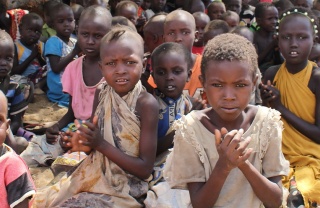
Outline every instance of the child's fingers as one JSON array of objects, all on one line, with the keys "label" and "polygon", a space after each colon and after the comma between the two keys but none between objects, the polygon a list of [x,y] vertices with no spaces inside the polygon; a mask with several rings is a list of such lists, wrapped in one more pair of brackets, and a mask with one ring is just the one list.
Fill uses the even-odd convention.
[{"label": "child's fingers", "polygon": [[246,139],[240,141],[239,145],[236,149],[236,150],[239,155],[240,156],[241,156],[248,150],[246,150],[251,140],[251,137],[247,137]]},{"label": "child's fingers", "polygon": [[216,128],[214,133],[215,135],[215,139],[216,147],[217,147],[221,144],[222,140],[222,136],[221,132],[217,129]]},{"label": "child's fingers", "polygon": [[250,156],[253,151],[253,149],[251,148],[247,148],[249,149],[246,149],[245,153],[241,156],[238,158],[238,164],[241,164],[247,160]]},{"label": "child's fingers", "polygon": [[97,127],[98,125],[98,116],[94,116],[93,119],[92,124],[93,122],[93,125]]},{"label": "child's fingers", "polygon": [[239,146],[239,144],[241,140],[241,138],[243,134],[243,129],[239,129],[238,131],[236,130],[234,130],[230,132],[225,136],[231,139],[230,140],[228,147],[227,153],[228,155],[232,155],[235,150],[236,152],[236,150]]}]

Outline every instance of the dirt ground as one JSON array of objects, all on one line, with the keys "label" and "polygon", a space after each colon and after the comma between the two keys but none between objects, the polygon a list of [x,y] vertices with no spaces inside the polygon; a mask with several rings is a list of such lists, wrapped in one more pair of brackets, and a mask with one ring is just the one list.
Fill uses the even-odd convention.
[{"label": "dirt ground", "polygon": [[38,92],[34,95],[34,102],[30,103],[23,118],[23,122],[26,123],[34,123],[43,124],[47,123],[48,124],[59,121],[60,118],[67,112],[67,108],[61,107],[60,107],[56,104],[49,101],[46,96],[42,91]]}]

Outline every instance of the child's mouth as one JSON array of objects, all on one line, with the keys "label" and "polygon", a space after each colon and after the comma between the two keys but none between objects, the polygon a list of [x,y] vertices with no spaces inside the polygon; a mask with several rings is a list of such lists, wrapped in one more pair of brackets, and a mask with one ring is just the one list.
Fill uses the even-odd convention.
[{"label": "child's mouth", "polygon": [[121,84],[123,84],[129,81],[126,79],[118,79],[117,78],[116,83]]},{"label": "child's mouth", "polygon": [[175,87],[171,85],[167,86],[166,89],[167,91],[171,91],[175,90]]}]

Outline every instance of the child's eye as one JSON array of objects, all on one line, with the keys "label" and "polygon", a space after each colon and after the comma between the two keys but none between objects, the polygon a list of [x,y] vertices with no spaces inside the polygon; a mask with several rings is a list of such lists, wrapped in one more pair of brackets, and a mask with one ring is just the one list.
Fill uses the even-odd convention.
[{"label": "child's eye", "polygon": [[214,87],[218,87],[218,88],[222,87],[222,84],[213,83],[212,86]]},{"label": "child's eye", "polygon": [[161,76],[165,74],[166,73],[162,70],[157,70],[156,73],[157,75]]},{"label": "child's eye", "polygon": [[70,23],[74,22],[76,20],[72,19],[68,19],[67,21]]},{"label": "child's eye", "polygon": [[137,63],[134,61],[127,61],[126,64],[128,65],[132,65]]},{"label": "child's eye", "polygon": [[183,35],[187,35],[191,33],[188,31],[183,31],[182,33]]},{"label": "child's eye", "polygon": [[174,34],[174,32],[169,32],[168,34],[169,36],[173,36]]},{"label": "child's eye", "polygon": [[177,75],[180,74],[181,74],[182,71],[180,70],[174,70],[173,73]]},{"label": "child's eye", "polygon": [[299,36],[300,41],[301,40],[306,39],[306,37],[304,36]]},{"label": "child's eye", "polygon": [[247,85],[245,84],[236,84],[236,87],[245,87]]},{"label": "child's eye", "polygon": [[13,59],[13,57],[6,57],[7,62],[8,61],[12,61]]},{"label": "child's eye", "polygon": [[80,34],[84,37],[87,37],[88,35],[88,33],[82,33]]},{"label": "child's eye", "polygon": [[106,62],[105,65],[110,66],[115,66],[115,62]]},{"label": "child's eye", "polygon": [[98,34],[94,36],[96,37],[95,38],[99,39],[103,37],[102,35]]}]

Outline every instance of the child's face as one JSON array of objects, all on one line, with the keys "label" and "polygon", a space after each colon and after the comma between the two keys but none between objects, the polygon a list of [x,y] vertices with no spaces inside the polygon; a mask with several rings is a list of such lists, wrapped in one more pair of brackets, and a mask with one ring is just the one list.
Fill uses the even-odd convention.
[{"label": "child's face", "polygon": [[294,3],[295,6],[304,7],[310,9],[312,8],[313,1],[311,0],[295,0]]},{"label": "child's face", "polygon": [[191,51],[195,37],[195,28],[193,28],[189,22],[190,18],[189,19],[184,16],[185,17],[177,17],[176,19],[166,22],[164,26],[164,42],[176,42],[182,44]]},{"label": "child's face", "polygon": [[14,50],[14,45],[12,41],[8,40],[4,40],[0,41],[0,79],[2,79],[8,75],[8,74],[11,70],[13,66]]},{"label": "child's face", "polygon": [[262,18],[257,18],[257,22],[260,27],[264,30],[268,32],[275,32],[276,28],[276,26],[278,18],[278,11],[275,6],[274,8],[273,6],[271,7],[269,7],[264,10],[264,14]]},{"label": "child's face", "polygon": [[150,0],[143,0],[143,4],[142,2],[141,7],[145,10],[149,9],[151,5],[151,4]]},{"label": "child's face", "polygon": [[313,46],[309,56],[309,60],[310,60],[314,62],[319,66],[320,66],[320,46],[319,44],[315,44],[314,47]]},{"label": "child's face", "polygon": [[164,9],[166,2],[166,0],[150,0],[151,6],[150,4],[151,9],[155,11],[156,12],[162,11]]},{"label": "child's face", "polygon": [[20,28],[21,41],[27,46],[31,46],[37,43],[40,38],[42,29],[43,22],[40,20],[30,19],[30,21],[29,22],[25,22]]},{"label": "child's face", "polygon": [[317,0],[315,0],[313,4],[313,9],[320,11],[320,2]]},{"label": "child's face", "polygon": [[91,16],[88,18],[83,18],[80,23],[78,31],[78,43],[82,51],[86,56],[95,57],[99,57],[100,51],[100,46],[101,40],[106,33],[110,30],[111,26],[111,25],[106,23],[104,18],[97,16]]},{"label": "child's face", "polygon": [[138,20],[137,12],[136,8],[133,6],[125,6],[127,7],[123,7],[120,11],[118,15],[121,16],[126,17],[128,19],[135,25],[137,24],[137,18]]},{"label": "child's face", "polygon": [[234,15],[230,16],[229,16],[225,18],[225,20],[229,26],[230,28],[234,28],[234,27],[238,26],[239,22],[239,17]]},{"label": "child's face", "polygon": [[228,1],[225,6],[226,6],[226,10],[234,11],[235,12],[239,15],[241,11],[242,3],[242,1],[240,0],[228,0]]},{"label": "child's face", "polygon": [[204,42],[205,44],[210,40],[216,36],[224,33],[225,32],[221,29],[213,29],[215,30],[210,30],[204,33]]},{"label": "child's face", "polygon": [[210,21],[211,20],[221,19],[222,14],[226,12],[226,9],[224,4],[220,3],[215,3],[213,6],[212,5],[208,11],[208,16],[210,17]]},{"label": "child's face", "polygon": [[137,40],[131,40],[135,38],[127,37],[123,37],[118,40],[109,42],[108,44],[104,43],[100,51],[101,60],[100,67],[103,75],[108,84],[114,89],[117,94],[122,97],[124,96],[133,89],[140,79],[142,73],[143,63],[143,45]]},{"label": "child's face", "polygon": [[203,42],[203,39],[204,29],[208,23],[209,21],[207,20],[210,20],[206,18],[201,16],[199,18],[199,16],[195,18],[196,28],[197,33],[198,31],[198,40],[199,42]]},{"label": "child's face", "polygon": [[7,132],[9,125],[7,118],[7,107],[4,106],[4,104],[8,103],[3,99],[5,99],[2,95],[0,99],[1,100],[0,111],[0,145],[1,147],[6,138],[7,134]]},{"label": "child's face", "polygon": [[56,12],[55,17],[53,21],[53,26],[57,33],[57,36],[65,38],[69,38],[71,34],[74,30],[75,28],[75,24],[74,17],[73,13],[71,9],[64,8]]},{"label": "child's face", "polygon": [[143,2],[143,0],[130,0],[134,2],[139,6],[141,6],[141,5]]},{"label": "child's face", "polygon": [[181,95],[183,91],[185,85],[190,75],[188,72],[188,65],[183,55],[178,53],[174,51],[170,51],[160,55],[152,62],[153,76],[154,80],[158,88],[164,95],[173,99],[178,99]]},{"label": "child's face", "polygon": [[307,17],[300,15],[290,15],[281,21],[279,27],[279,46],[280,50],[286,61],[287,66],[289,64],[296,67],[303,66],[305,65],[314,43],[314,39],[313,28],[310,21]]},{"label": "child's face", "polygon": [[208,62],[206,70],[204,75],[205,79],[200,79],[203,85],[204,90],[207,96],[207,100],[214,110],[223,121],[235,121],[238,117],[247,106],[249,102],[252,90],[254,89],[255,81],[252,73],[249,69],[253,66],[250,66],[247,62],[234,60],[235,61],[217,61],[213,60]]}]

